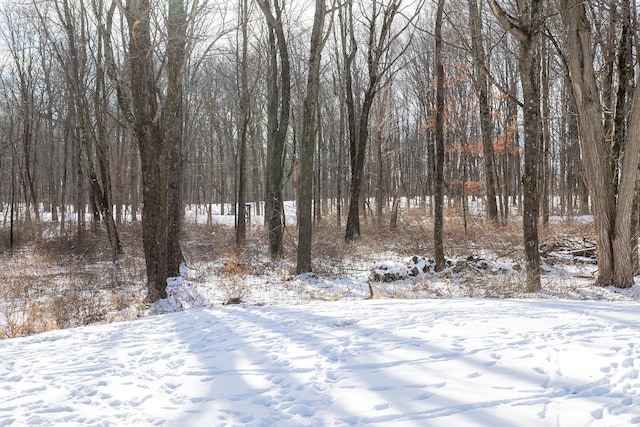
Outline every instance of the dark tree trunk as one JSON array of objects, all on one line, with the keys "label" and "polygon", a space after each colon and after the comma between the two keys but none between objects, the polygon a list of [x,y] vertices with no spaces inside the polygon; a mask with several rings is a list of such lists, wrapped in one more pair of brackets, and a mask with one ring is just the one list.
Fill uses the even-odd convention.
[{"label": "dark tree trunk", "polygon": [[470,17],[470,25],[472,33],[472,51],[475,75],[476,75],[475,84],[478,95],[478,99],[482,140],[485,182],[487,197],[487,219],[494,224],[498,224],[498,208],[496,198],[497,179],[495,161],[495,155],[493,145],[493,127],[489,94],[489,84],[486,69],[487,66],[482,34],[482,23],[476,0],[468,0],[468,5]]},{"label": "dark tree trunk", "polygon": [[444,149],[444,69],[442,57],[442,24],[444,9],[444,0],[438,0],[438,5],[436,14],[435,35],[435,57],[436,79],[436,103],[435,126],[435,175],[434,179],[435,189],[434,199],[435,204],[434,217],[434,230],[433,234],[434,242],[435,271],[442,271],[445,267],[445,262],[443,238],[443,206],[444,196],[443,191],[444,187],[443,176],[445,156]]},{"label": "dark tree trunk", "polygon": [[[257,2],[266,19],[269,29],[271,68],[268,108],[268,135],[267,184],[267,197],[265,203],[265,219],[267,223],[269,240],[269,249],[272,260],[282,257],[284,228],[282,186],[283,186],[284,150],[289,125],[290,109],[290,66],[288,50],[282,19],[282,11],[278,0],[274,0],[275,17],[267,0],[261,0]],[[278,87],[278,54],[280,59],[280,87]]]},{"label": "dark tree trunk", "polygon": [[135,117],[134,130],[141,158],[143,206],[142,231],[146,265],[148,289],[148,301],[153,302],[166,297],[166,280],[168,276],[167,261],[168,237],[167,186],[167,153],[159,123],[153,60],[153,48],[150,35],[149,11],[151,7],[149,0],[131,0],[127,6],[127,19],[130,33],[129,52],[131,72],[131,90],[133,106],[133,113]]},{"label": "dark tree trunk", "polygon": [[300,147],[300,179],[298,207],[298,246],[296,270],[298,274],[312,271],[311,255],[312,235],[312,205],[313,189],[314,155],[316,143],[316,123],[318,96],[320,84],[320,64],[323,45],[323,28],[326,11],[325,10],[325,0],[316,0],[313,26],[311,40],[307,81],[307,92],[304,100],[303,111],[303,132]]},{"label": "dark tree trunk", "polygon": [[525,251],[526,269],[527,274],[526,287],[526,292],[535,292],[541,289],[540,276],[540,261],[537,218],[539,207],[537,183],[538,185],[538,166],[541,160],[539,147],[541,136],[539,74],[539,60],[536,56],[535,44],[532,40],[530,44],[521,45],[520,69],[522,78],[523,95],[524,159],[524,171],[522,179],[524,193],[523,202],[523,235]]},{"label": "dark tree trunk", "polygon": [[183,155],[182,151],[183,143],[183,79],[185,58],[186,32],[186,15],[183,0],[170,0],[169,5],[167,29],[167,90],[163,129],[164,144],[168,152],[167,183],[167,276],[176,277],[180,275],[180,265],[185,261],[180,244],[181,232],[184,212],[182,192],[183,182]]},{"label": "dark tree trunk", "polygon": [[526,278],[526,292],[535,292],[541,289],[540,272],[540,261],[537,218],[539,209],[539,202],[537,186],[538,182],[538,165],[540,161],[541,124],[540,113],[540,85],[539,35],[542,13],[542,0],[533,0],[519,3],[519,15],[521,20],[516,22],[499,6],[495,0],[488,0],[493,13],[505,30],[509,32],[518,40],[520,47],[519,62],[523,99],[524,158],[524,169],[522,177],[522,182],[524,194],[523,201],[523,239],[525,256]]},{"label": "dark tree trunk", "polygon": [[394,39],[392,33],[394,20],[400,7],[400,2],[394,0],[385,5],[373,1],[371,8],[372,12],[368,23],[367,64],[368,82],[361,97],[362,103],[359,110],[356,105],[356,101],[360,96],[355,90],[353,80],[353,65],[357,50],[352,12],[352,2],[347,2],[345,9],[347,13],[346,17],[339,10],[339,16],[341,20],[342,40],[342,54],[344,61],[345,84],[350,148],[351,169],[350,200],[345,236],[345,241],[352,241],[361,235],[359,217],[366,151],[369,135],[369,122],[372,105],[380,86],[380,80],[394,61],[385,57],[391,49],[390,39]]}]

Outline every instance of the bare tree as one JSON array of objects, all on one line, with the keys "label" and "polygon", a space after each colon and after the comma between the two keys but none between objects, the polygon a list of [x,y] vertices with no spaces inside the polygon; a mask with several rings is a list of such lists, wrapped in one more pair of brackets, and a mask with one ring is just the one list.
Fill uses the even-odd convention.
[{"label": "bare tree", "polygon": [[[87,52],[88,12],[83,1],[74,4],[78,8],[74,11],[68,0],[62,0],[54,4],[58,20],[63,27],[66,38],[66,49],[62,49],[56,42],[55,36],[49,33],[46,23],[48,18],[38,11],[40,21],[47,32],[47,37],[51,42],[55,55],[61,66],[66,72],[66,79],[70,94],[78,135],[84,155],[89,182],[100,216],[104,222],[111,247],[111,256],[114,261],[123,251],[112,210],[113,204],[110,158],[111,154],[107,122],[110,113],[105,72],[102,40],[98,38],[95,42],[95,52],[92,57],[95,64],[94,88],[90,88],[85,83],[88,73],[86,63],[89,56]],[[99,175],[94,164],[92,146],[95,146]]]},{"label": "bare tree", "polygon": [[[578,128],[586,173],[586,180],[591,198],[597,242],[598,272],[597,283],[624,288],[631,286],[636,268],[633,255],[631,225],[640,151],[640,90],[634,89],[628,117],[627,131],[618,142],[620,146],[604,143],[607,139],[601,103],[601,95],[595,70],[591,24],[588,19],[584,2],[574,0],[561,0],[559,4],[567,35],[567,57],[572,91],[578,117]],[[631,52],[621,53],[621,62],[626,63]],[[631,8],[630,2],[624,2],[623,8]]]},{"label": "bare tree", "polygon": [[283,188],[285,143],[289,125],[290,111],[291,84],[289,55],[283,22],[282,9],[279,0],[273,0],[273,12],[269,0],[256,0],[266,19],[269,29],[270,69],[267,119],[268,123],[267,178],[267,193],[265,211],[265,218],[268,228],[270,254],[273,259],[281,258],[284,228],[282,186]]},{"label": "bare tree", "polygon": [[165,106],[162,119],[163,143],[166,147],[167,155],[167,275],[171,277],[180,276],[180,266],[184,261],[184,256],[181,249],[180,242],[184,210],[182,193],[183,183],[183,139],[184,120],[183,79],[187,57],[187,14],[185,8],[184,0],[168,0],[166,61],[167,73],[167,84]]},{"label": "bare tree", "polygon": [[406,46],[398,48],[396,44],[401,35],[408,29],[416,15],[411,16],[399,27],[394,26],[396,19],[407,11],[401,9],[402,0],[381,1],[374,0],[369,8],[362,8],[364,25],[367,39],[365,47],[366,67],[366,82],[361,90],[355,83],[357,72],[355,61],[358,50],[357,32],[354,24],[353,1],[348,0],[339,11],[345,84],[351,171],[350,198],[345,237],[345,241],[351,241],[360,236],[360,204],[367,143],[369,138],[369,122],[371,109],[375,98],[382,84],[388,82],[389,73],[404,51]]},{"label": "bare tree", "polygon": [[520,48],[519,57],[519,65],[523,98],[522,106],[523,112],[524,143],[525,149],[524,172],[522,178],[524,193],[523,220],[523,230],[526,264],[526,292],[534,292],[541,289],[540,274],[540,261],[538,231],[538,212],[539,208],[537,184],[538,180],[538,165],[540,161],[541,122],[540,115],[540,81],[539,39],[543,23],[543,0],[517,0],[517,19],[510,15],[494,0],[488,0],[492,11],[504,29],[510,33],[518,40]]},{"label": "bare tree", "polygon": [[487,65],[482,32],[482,21],[478,5],[476,0],[468,0],[468,5],[471,34],[471,51],[473,58],[473,65],[475,76],[474,82],[478,97],[478,102],[482,140],[485,183],[487,198],[487,219],[494,224],[498,224],[498,211],[496,197],[497,182],[493,144],[493,132],[492,115],[489,94],[489,79],[487,73],[488,63]]},{"label": "bare tree", "polygon": [[435,25],[435,35],[434,64],[436,71],[436,101],[435,124],[435,175],[434,179],[435,189],[434,201],[435,205],[434,212],[434,239],[435,271],[442,271],[445,267],[445,261],[443,239],[443,206],[444,196],[443,192],[444,182],[443,172],[444,168],[444,112],[445,105],[444,98],[444,68],[442,56],[442,25],[444,10],[444,0],[438,0]]},{"label": "bare tree", "polygon": [[323,30],[326,13],[325,0],[316,0],[313,25],[311,36],[308,65],[307,86],[303,107],[303,132],[300,147],[300,179],[298,205],[298,251],[296,270],[299,274],[312,271],[311,258],[312,230],[312,209],[313,187],[314,159],[317,132],[316,124],[318,97],[320,85],[320,66],[322,50],[326,39],[323,34]]},{"label": "bare tree", "polygon": [[238,37],[240,41],[239,53],[236,62],[239,69],[237,73],[239,98],[239,107],[240,113],[238,129],[238,171],[236,229],[236,246],[239,248],[244,245],[246,238],[247,225],[246,198],[246,182],[247,144],[248,128],[251,116],[250,101],[250,93],[248,79],[248,36],[249,14],[249,4],[248,0],[240,0],[239,5],[239,26]]}]

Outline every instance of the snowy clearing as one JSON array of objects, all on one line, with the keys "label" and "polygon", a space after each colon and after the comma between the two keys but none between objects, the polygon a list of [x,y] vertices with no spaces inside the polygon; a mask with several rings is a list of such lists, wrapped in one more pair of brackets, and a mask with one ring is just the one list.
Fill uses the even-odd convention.
[{"label": "snowy clearing", "polygon": [[542,300],[451,299],[447,300],[379,300],[326,302],[265,306],[223,306],[148,317],[134,321],[49,332],[29,337],[0,341],[0,426],[46,425],[85,426],[127,425],[194,426],[337,426],[356,425],[415,426],[434,425],[495,426],[626,426],[640,423],[640,305],[636,302],[609,302]]}]

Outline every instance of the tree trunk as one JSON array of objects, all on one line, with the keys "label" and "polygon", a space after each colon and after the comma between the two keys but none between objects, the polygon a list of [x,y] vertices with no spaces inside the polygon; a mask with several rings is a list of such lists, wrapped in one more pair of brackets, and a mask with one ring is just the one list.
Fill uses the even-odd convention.
[{"label": "tree trunk", "polygon": [[475,84],[478,95],[478,99],[482,140],[485,183],[487,198],[487,217],[488,221],[495,225],[498,224],[498,208],[496,198],[497,179],[495,161],[495,155],[493,145],[493,127],[489,94],[489,89],[487,72],[486,55],[484,49],[482,33],[482,23],[476,0],[468,0],[468,4],[470,19],[470,24],[472,35],[472,51],[475,76],[476,74]]},{"label": "tree trunk", "polygon": [[435,271],[442,271],[445,267],[445,263],[443,237],[443,204],[444,198],[443,189],[444,185],[443,180],[444,163],[445,159],[444,146],[444,71],[442,56],[442,24],[444,9],[444,0],[438,0],[435,29],[435,57],[436,79],[436,102],[435,125],[435,176],[434,180],[435,188],[434,200],[435,204],[434,219],[434,234],[433,232],[434,243]]},{"label": "tree trunk", "polygon": [[312,205],[313,189],[314,155],[316,143],[316,114],[320,81],[320,65],[323,46],[323,29],[325,17],[325,0],[316,0],[313,26],[311,36],[311,42],[307,83],[307,91],[303,106],[303,131],[300,146],[300,180],[298,206],[298,246],[296,270],[298,274],[312,271],[311,256],[312,234]]},{"label": "tree trunk", "polygon": [[127,7],[127,19],[130,33],[129,52],[131,72],[131,88],[134,117],[135,115],[134,129],[141,159],[143,194],[142,224],[143,244],[145,255],[148,289],[148,301],[154,302],[167,296],[166,292],[168,235],[167,190],[167,153],[159,123],[155,81],[155,72],[153,64],[153,48],[150,36],[150,0],[131,0]]},{"label": "tree trunk", "polygon": [[530,43],[521,46],[520,70],[522,78],[523,97],[524,159],[524,172],[522,179],[524,193],[523,202],[523,234],[527,275],[526,282],[526,292],[535,292],[541,289],[540,276],[540,261],[537,218],[539,209],[538,185],[538,167],[540,160],[539,144],[541,139],[540,102],[540,94],[538,81],[539,60],[536,56],[535,42],[531,39]]},{"label": "tree trunk", "polygon": [[184,171],[183,170],[183,124],[184,118],[183,95],[183,79],[185,59],[185,47],[187,38],[186,29],[187,25],[184,0],[169,0],[167,31],[167,89],[163,128],[164,132],[163,143],[168,151],[167,158],[167,247],[167,276],[176,277],[180,275],[180,266],[184,261],[184,256],[181,249],[180,242],[184,211],[182,192]]},{"label": "tree trunk", "polygon": [[[353,64],[357,53],[356,36],[352,13],[352,2],[347,2],[346,6],[347,16],[343,17],[342,10],[339,11],[342,35],[342,53],[345,69],[345,82],[350,148],[351,169],[350,200],[345,236],[345,241],[352,241],[360,236],[360,223],[359,212],[367,142],[369,138],[369,122],[372,105],[380,86],[380,80],[388,72],[395,59],[386,57],[391,48],[390,40],[396,40],[392,32],[394,20],[398,14],[400,2],[395,0],[384,5],[375,0],[371,4],[371,15],[368,19],[368,39],[366,57],[368,80],[362,95],[356,92],[353,81]],[[360,109],[356,108],[356,99],[362,98]]]},{"label": "tree trunk", "polygon": [[238,251],[244,246],[246,239],[247,226],[246,222],[247,218],[246,207],[246,157],[248,128],[250,117],[250,103],[248,85],[248,21],[249,17],[248,12],[248,0],[241,0],[239,12],[239,29],[241,32],[241,50],[238,57],[239,61],[238,68],[239,80],[238,85],[239,105],[240,115],[238,129],[238,172],[236,228],[235,243]]},{"label": "tree trunk", "polygon": [[[269,240],[269,249],[272,260],[282,257],[284,228],[283,215],[283,200],[282,195],[284,160],[284,148],[288,130],[290,113],[290,66],[288,50],[282,19],[282,11],[278,0],[273,0],[275,17],[267,0],[259,0],[257,2],[264,15],[269,27],[269,37],[271,57],[271,82],[268,99],[268,131],[267,188],[267,196],[265,204],[265,222],[267,223]],[[278,87],[278,54],[280,59],[280,87]],[[278,93],[280,102],[278,107]]]},{"label": "tree trunk", "polygon": [[[597,241],[598,273],[597,283],[604,285],[612,285],[623,288],[633,285],[633,275],[636,268],[632,265],[633,253],[631,234],[632,207],[633,203],[640,152],[640,91],[634,91],[628,125],[629,131],[626,138],[623,157],[619,164],[619,179],[615,177],[610,161],[614,159],[611,145],[603,143],[605,136],[602,110],[594,67],[591,39],[591,30],[584,4],[577,0],[563,0],[561,4],[562,19],[567,30],[568,58],[570,76],[575,104],[578,115],[578,127],[583,154],[584,168],[588,172],[586,179],[592,201],[594,221]],[[618,180],[618,189],[616,194],[615,184]]]},{"label": "tree trunk", "polygon": [[490,8],[503,28],[510,33],[518,40],[520,47],[519,65],[523,98],[523,122],[525,155],[522,179],[523,191],[523,234],[526,274],[526,292],[535,292],[541,289],[540,272],[540,260],[537,222],[539,207],[537,184],[538,184],[538,165],[540,161],[541,122],[540,117],[540,91],[539,82],[540,78],[539,41],[539,34],[543,9],[541,0],[532,0],[528,2],[518,2],[520,21],[513,22],[511,17],[499,6],[495,0],[488,0]]}]

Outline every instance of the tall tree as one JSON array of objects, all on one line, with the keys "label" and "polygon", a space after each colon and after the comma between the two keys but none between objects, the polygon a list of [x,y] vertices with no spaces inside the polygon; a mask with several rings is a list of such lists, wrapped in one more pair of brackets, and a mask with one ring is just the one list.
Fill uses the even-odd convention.
[{"label": "tall tree", "polygon": [[[94,88],[89,88],[86,84],[88,70],[86,64],[88,57],[86,40],[88,31],[87,27],[88,15],[84,2],[70,4],[69,0],[55,1],[55,8],[58,20],[63,27],[66,38],[66,49],[64,50],[57,45],[55,36],[49,33],[46,23],[48,18],[38,11],[39,18],[43,25],[60,65],[66,72],[66,79],[72,101],[69,105],[72,107],[75,124],[86,164],[86,170],[99,213],[105,225],[110,243],[112,259],[116,259],[122,252],[119,234],[113,214],[113,195],[110,160],[111,154],[107,122],[110,112],[104,65],[103,44],[100,38],[96,39],[93,59],[95,66]],[[98,175],[93,159],[94,146],[98,165]],[[77,10],[71,9],[75,5]]]},{"label": "tall tree", "polygon": [[130,89],[132,102],[133,125],[141,160],[143,191],[142,233],[146,264],[149,302],[153,302],[166,297],[166,290],[168,274],[168,197],[167,193],[168,185],[167,179],[168,153],[160,123],[160,111],[157,98],[156,73],[154,62],[154,44],[151,38],[151,0],[129,0],[125,9],[129,32]]},{"label": "tall tree", "polygon": [[443,238],[443,225],[444,179],[443,175],[445,155],[444,150],[444,116],[445,112],[444,91],[444,68],[442,54],[442,28],[444,9],[444,0],[438,0],[434,34],[435,38],[434,63],[436,74],[436,100],[435,123],[435,161],[434,228],[434,233],[435,271],[442,271],[445,267],[445,262]]},{"label": "tall tree", "polygon": [[248,0],[240,0],[239,3],[238,25],[239,53],[236,60],[237,64],[238,91],[240,116],[238,122],[238,171],[236,225],[236,246],[239,248],[244,245],[246,238],[247,225],[246,198],[247,187],[246,182],[247,144],[248,128],[251,115],[250,102],[250,95],[248,79],[248,36],[249,14],[249,4]]},{"label": "tall tree", "polygon": [[[140,156],[143,204],[142,211],[142,233],[147,275],[148,301],[153,302],[166,297],[167,277],[179,275],[179,267],[183,257],[179,242],[183,208],[181,191],[182,183],[182,147],[184,119],[183,90],[182,80],[188,56],[190,52],[187,16],[183,0],[169,0],[167,11],[165,52],[159,52],[152,36],[151,22],[157,10],[150,0],[130,0],[125,4],[112,0],[104,21],[99,21],[99,30],[104,41],[107,72],[116,90],[116,95],[123,117],[131,124]],[[126,80],[115,63],[112,38],[113,21],[116,10],[120,10],[126,19],[128,30],[128,58],[130,75],[127,88]],[[165,55],[161,64],[166,64],[166,92],[162,90],[156,68],[157,55]],[[165,102],[160,104],[159,97]]]},{"label": "tall tree", "polygon": [[285,144],[288,131],[290,115],[291,81],[291,74],[288,47],[283,23],[282,8],[279,0],[273,0],[273,10],[268,0],[256,0],[265,17],[269,30],[270,65],[267,122],[268,120],[268,140],[266,181],[267,185],[267,193],[265,207],[265,218],[268,228],[270,254],[272,259],[276,259],[282,256],[284,227],[282,186],[283,188]]},{"label": "tall tree", "polygon": [[169,0],[168,4],[167,27],[167,46],[166,50],[167,84],[165,104],[162,120],[163,142],[167,150],[167,275],[171,277],[180,276],[180,265],[185,261],[180,244],[181,233],[184,211],[182,192],[183,184],[183,139],[184,117],[183,86],[183,77],[185,72],[187,36],[187,14],[185,8],[184,0]]},{"label": "tall tree", "polygon": [[[398,48],[396,44],[399,38],[412,23],[416,15],[409,15],[403,25],[395,29],[394,24],[399,15],[404,15],[405,10],[401,9],[402,0],[391,0],[387,2],[379,0],[373,0],[370,8],[365,9],[371,13],[363,17],[367,40],[365,47],[366,67],[366,78],[362,90],[353,82],[359,80],[355,62],[358,49],[357,32],[354,24],[353,1],[347,0],[339,12],[341,32],[347,113],[351,171],[351,179],[349,201],[349,209],[345,234],[345,241],[352,241],[360,236],[360,204],[367,144],[369,137],[369,123],[371,108],[381,85],[387,82],[389,72],[404,52],[406,46]],[[421,9],[417,4],[417,10]]]},{"label": "tall tree", "polygon": [[540,162],[541,121],[540,116],[540,73],[539,38],[543,23],[543,0],[517,0],[517,19],[511,16],[494,0],[488,0],[489,6],[503,28],[510,33],[518,40],[520,49],[519,56],[519,66],[523,100],[522,104],[523,118],[525,156],[522,180],[524,192],[523,211],[523,236],[525,252],[526,274],[526,292],[534,292],[541,289],[540,274],[540,262],[538,228],[538,220],[539,202],[537,185],[538,181],[538,166]]},{"label": "tall tree", "polygon": [[496,197],[497,180],[493,144],[493,128],[491,106],[489,91],[489,80],[487,72],[488,66],[484,46],[482,30],[482,21],[480,11],[476,0],[468,0],[468,5],[471,35],[471,51],[473,59],[474,77],[474,83],[478,97],[483,153],[485,183],[487,198],[487,220],[496,225],[498,221],[498,211]]},{"label": "tall tree", "polygon": [[[569,73],[574,101],[578,117],[578,129],[583,155],[584,169],[588,171],[586,180],[591,198],[597,242],[598,272],[597,284],[625,288],[633,285],[635,271],[631,220],[638,220],[632,218],[640,151],[640,91],[634,88],[628,115],[627,132],[613,139],[621,146],[608,143],[601,101],[601,92],[595,70],[591,24],[587,16],[585,4],[578,0],[561,0],[559,4],[567,36],[567,52]],[[627,63],[631,51],[621,49],[620,61]],[[623,8],[631,8],[631,2],[623,2]],[[623,49],[629,46],[623,35]],[[627,72],[622,72],[621,78],[629,79]],[[625,86],[629,89],[628,82],[621,82]]]},{"label": "tall tree", "polygon": [[303,132],[300,144],[300,177],[298,205],[298,247],[296,272],[301,273],[312,271],[311,256],[312,232],[312,209],[313,187],[314,159],[317,132],[316,123],[318,96],[320,85],[320,65],[322,51],[325,39],[323,35],[323,30],[326,12],[325,0],[316,0],[313,25],[311,36],[308,65],[307,86],[303,107]]}]

